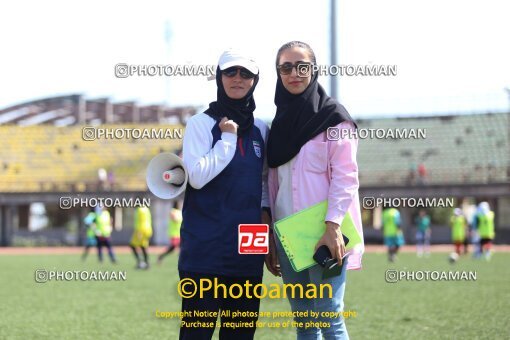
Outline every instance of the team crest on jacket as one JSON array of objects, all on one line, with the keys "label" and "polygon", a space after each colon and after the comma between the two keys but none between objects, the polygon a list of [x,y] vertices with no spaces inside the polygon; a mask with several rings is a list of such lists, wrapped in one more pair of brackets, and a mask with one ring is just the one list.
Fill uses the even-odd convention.
[{"label": "team crest on jacket", "polygon": [[255,153],[259,159],[260,158],[262,157],[260,143],[257,141],[253,141],[253,145]]}]

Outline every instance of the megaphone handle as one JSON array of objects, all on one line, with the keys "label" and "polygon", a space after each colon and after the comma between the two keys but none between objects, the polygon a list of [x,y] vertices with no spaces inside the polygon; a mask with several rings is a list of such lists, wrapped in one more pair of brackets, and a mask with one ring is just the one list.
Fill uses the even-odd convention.
[{"label": "megaphone handle", "polygon": [[[177,169],[181,169],[184,173],[185,172],[184,168],[181,166],[178,165],[170,169],[170,171]],[[185,181],[183,180],[183,182],[179,183],[181,184],[169,183],[170,184],[176,187],[180,187],[184,182]]]}]

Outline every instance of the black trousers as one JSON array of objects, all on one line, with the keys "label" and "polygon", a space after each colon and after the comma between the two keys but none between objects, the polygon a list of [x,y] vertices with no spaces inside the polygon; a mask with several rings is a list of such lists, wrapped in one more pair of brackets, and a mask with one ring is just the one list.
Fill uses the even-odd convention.
[{"label": "black trousers", "polygon": [[112,246],[110,240],[110,238],[106,237],[96,237],[97,241],[97,247],[99,260],[101,263],[103,259],[102,248],[103,246],[107,248],[108,253],[111,260],[111,262],[115,263],[116,261]]},{"label": "black trousers", "polygon": [[[194,311],[206,312],[211,313],[216,312],[220,319],[219,323],[221,324],[219,335],[219,340],[253,340],[256,329],[256,325],[260,304],[260,300],[253,295],[254,286],[262,282],[262,277],[231,277],[179,271],[180,279],[193,279],[199,287],[201,279],[209,279],[213,288],[204,292],[201,299],[199,293],[192,297],[182,299],[182,312],[185,312],[182,322],[190,324],[194,322],[199,322],[205,324],[214,325],[211,327],[188,327],[181,324],[179,340],[210,340],[213,335],[217,321],[217,317],[211,316],[204,316],[194,315]],[[223,288],[218,288],[216,298],[214,294],[214,279],[217,278],[217,283],[225,285],[227,294],[231,285],[237,284],[243,287],[244,294],[238,298],[234,298],[228,296],[224,299],[223,292]],[[234,316],[233,314],[239,312],[251,312],[252,316]],[[244,323],[242,327],[224,327],[225,322],[231,325],[235,325],[240,322]],[[238,287],[234,287],[232,293],[236,297],[241,293]],[[250,289],[246,292],[245,285],[247,280],[251,285]],[[250,323],[254,326],[248,327],[243,326]],[[260,288],[257,295],[260,296]]]}]

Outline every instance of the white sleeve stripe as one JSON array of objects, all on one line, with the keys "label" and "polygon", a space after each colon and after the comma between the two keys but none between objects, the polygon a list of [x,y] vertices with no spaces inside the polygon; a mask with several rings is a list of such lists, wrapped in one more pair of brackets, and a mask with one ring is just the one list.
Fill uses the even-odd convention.
[{"label": "white sleeve stripe", "polygon": [[212,147],[213,138],[212,133],[212,129],[217,122],[205,113],[201,113],[194,116],[188,120],[184,136],[183,145],[183,160],[188,172],[190,186],[196,189],[200,189],[213,179],[226,168],[235,155],[237,135],[229,133],[222,133],[221,139]]}]

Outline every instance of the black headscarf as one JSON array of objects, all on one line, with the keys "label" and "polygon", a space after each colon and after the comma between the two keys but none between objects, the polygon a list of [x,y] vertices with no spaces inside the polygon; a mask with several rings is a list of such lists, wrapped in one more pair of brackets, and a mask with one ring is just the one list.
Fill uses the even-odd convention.
[{"label": "black headscarf", "polygon": [[328,96],[323,88],[318,82],[318,74],[316,71],[312,76],[310,83],[303,93],[295,95],[286,90],[278,73],[278,77],[275,94],[275,103],[277,107],[277,111],[274,119],[272,123],[268,141],[268,164],[270,168],[275,168],[286,163],[296,156],[304,144],[314,137],[331,127],[333,127],[344,121],[351,121],[357,128],[356,124],[344,107],[334,99]]},{"label": "black headscarf", "polygon": [[254,91],[259,79],[259,74],[255,76],[253,85],[245,96],[240,99],[232,99],[227,95],[223,86],[221,70],[218,66],[216,72],[217,96],[217,100],[209,104],[209,108],[204,112],[219,122],[224,116],[232,120],[239,125],[238,132],[240,136],[250,131],[254,123],[254,117],[253,112],[256,107],[253,95]]}]

